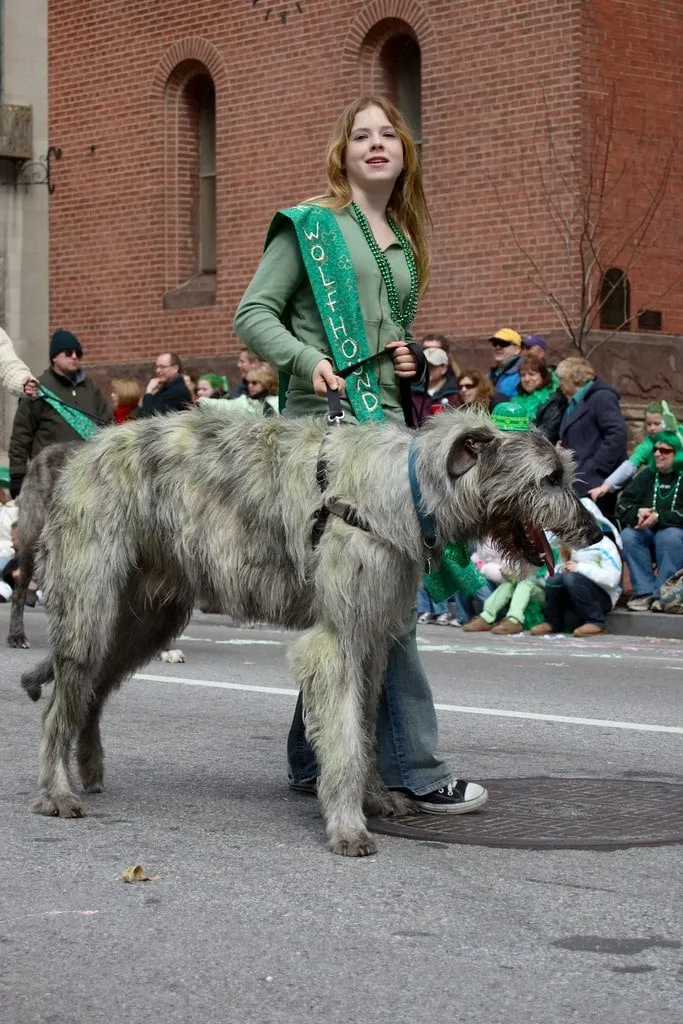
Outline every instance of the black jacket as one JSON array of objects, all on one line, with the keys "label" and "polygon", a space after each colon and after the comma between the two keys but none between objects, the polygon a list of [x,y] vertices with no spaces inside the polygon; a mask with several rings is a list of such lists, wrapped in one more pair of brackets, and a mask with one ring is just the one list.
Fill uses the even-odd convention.
[{"label": "black jacket", "polygon": [[569,404],[560,424],[559,439],[563,447],[574,452],[577,464],[574,490],[580,498],[586,496],[589,490],[601,484],[626,458],[627,427],[619,405],[619,392],[597,376],[589,389],[577,404]]},{"label": "black jacket", "polygon": [[538,409],[534,423],[537,428],[544,434],[553,445],[559,440],[560,432],[560,426],[568,404],[566,396],[559,390],[554,392],[545,404]]},{"label": "black jacket", "polygon": [[[13,497],[18,494],[29,463],[44,448],[53,443],[80,440],[80,436],[55,409],[42,398],[22,398],[19,403],[13,425],[9,449],[10,475],[10,491]],[[58,396],[62,401],[90,417],[98,425],[109,425],[112,421],[112,412],[104,396],[91,380],[81,370],[73,382],[50,368],[39,377],[39,382]]]},{"label": "black jacket", "polygon": [[182,375],[178,374],[166,384],[162,385],[155,394],[145,394],[141,408],[136,418],[145,418],[153,415],[185,410],[192,406],[192,398]]},{"label": "black jacket", "polygon": [[[655,497],[655,487],[656,473],[646,466],[627,484],[620,496],[616,508],[616,514],[621,528],[636,526],[639,508],[655,507],[659,518],[653,530],[675,527],[683,528],[683,485],[676,489],[676,482],[681,473],[674,471],[660,475],[660,483],[664,485],[664,491],[660,491],[658,498]],[[672,503],[675,496],[676,504]]]}]

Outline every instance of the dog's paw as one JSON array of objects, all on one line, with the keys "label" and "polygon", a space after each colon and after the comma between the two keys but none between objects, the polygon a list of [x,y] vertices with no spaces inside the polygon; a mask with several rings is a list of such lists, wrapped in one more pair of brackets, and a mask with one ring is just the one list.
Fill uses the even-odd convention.
[{"label": "dog's paw", "polygon": [[348,857],[363,857],[377,854],[378,848],[376,841],[366,832],[353,837],[334,837],[330,839],[330,849],[335,854]]},{"label": "dog's paw", "polygon": [[365,799],[364,806],[365,813],[370,816],[387,817],[408,815],[416,813],[417,809],[414,801],[406,795],[396,791],[383,790],[367,794]]},{"label": "dog's paw", "polygon": [[16,634],[14,635],[9,635],[7,639],[7,646],[11,648],[26,649],[30,648],[30,642],[25,634]]},{"label": "dog's paw", "polygon": [[164,650],[160,654],[160,661],[167,663],[185,663],[185,657],[183,651],[179,649]]},{"label": "dog's paw", "polygon": [[35,813],[51,816],[58,816],[64,818],[80,818],[84,816],[84,810],[81,804],[73,794],[60,794],[54,797],[43,791],[32,803],[32,808]]}]

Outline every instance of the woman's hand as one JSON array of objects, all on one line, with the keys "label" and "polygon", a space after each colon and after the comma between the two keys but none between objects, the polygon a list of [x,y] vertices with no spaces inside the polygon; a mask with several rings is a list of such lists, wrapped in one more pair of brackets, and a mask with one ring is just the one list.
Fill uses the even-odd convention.
[{"label": "woman's hand", "polygon": [[22,388],[25,395],[32,397],[38,397],[39,393],[39,383],[34,377],[27,377],[24,381]]},{"label": "woman's hand", "polygon": [[588,491],[589,496],[593,501],[597,501],[599,499],[609,493],[610,487],[605,483],[604,483]]},{"label": "woman's hand", "polygon": [[343,396],[345,389],[345,383],[344,379],[336,375],[331,364],[328,359],[322,359],[316,366],[312,375],[312,382],[314,393],[321,397],[326,397],[328,390],[338,390]]},{"label": "woman's hand", "polygon": [[417,372],[418,368],[418,364],[415,356],[403,341],[392,341],[385,346],[386,350],[391,351],[395,370],[396,376],[402,378],[413,378]]}]

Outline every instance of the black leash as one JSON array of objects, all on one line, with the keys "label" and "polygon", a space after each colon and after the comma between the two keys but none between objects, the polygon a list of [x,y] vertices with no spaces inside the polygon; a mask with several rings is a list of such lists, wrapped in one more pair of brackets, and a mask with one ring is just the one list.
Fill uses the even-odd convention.
[{"label": "black leash", "polygon": [[[370,532],[370,527],[349,504],[334,500],[324,501],[314,514],[311,541],[313,548],[317,547],[324,533],[330,515],[335,515],[351,526]],[[326,394],[328,407],[327,422],[329,428],[342,425],[345,417],[341,402],[341,395],[339,389],[328,389]],[[415,426],[411,384],[410,379],[400,378],[399,383],[400,398],[406,424],[411,428]],[[326,460],[323,453],[325,437],[320,447],[316,468],[316,479],[323,496],[329,485],[329,477]],[[392,356],[392,350],[386,349],[339,371],[335,369],[335,375],[345,379],[357,370],[377,359]],[[419,382],[425,372],[426,360],[420,346],[415,343],[406,343],[416,359],[418,369],[412,379]]]}]

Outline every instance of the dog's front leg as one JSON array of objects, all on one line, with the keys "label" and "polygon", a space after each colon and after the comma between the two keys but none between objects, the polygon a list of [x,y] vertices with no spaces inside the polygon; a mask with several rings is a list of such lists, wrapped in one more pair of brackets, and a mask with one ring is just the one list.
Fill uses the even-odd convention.
[{"label": "dog's front leg", "polygon": [[363,660],[336,631],[319,626],[303,634],[294,645],[292,655],[302,689],[306,711],[306,729],[308,737],[315,749],[319,767],[318,794],[322,807],[330,847],[334,853],[346,856],[366,856],[377,852],[377,844],[367,830],[363,806],[373,745],[365,722]]}]

